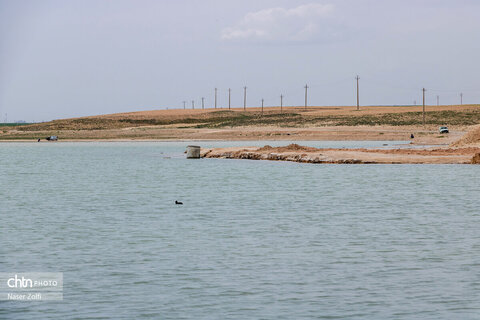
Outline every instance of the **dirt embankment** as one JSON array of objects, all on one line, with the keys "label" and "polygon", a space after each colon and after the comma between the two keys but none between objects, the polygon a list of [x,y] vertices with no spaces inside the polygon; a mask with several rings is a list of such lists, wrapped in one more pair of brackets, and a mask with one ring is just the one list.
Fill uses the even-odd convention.
[{"label": "dirt embankment", "polygon": [[452,144],[450,145],[453,147],[471,146],[475,146],[480,147],[480,125],[474,127],[461,138]]},{"label": "dirt embankment", "polygon": [[480,148],[471,147],[467,148],[403,149],[322,149],[301,146],[296,144],[292,144],[284,147],[277,147],[265,146],[260,148],[254,147],[203,149],[202,156],[208,158],[246,159],[257,160],[289,161],[309,163],[368,164],[465,164],[480,162]]}]

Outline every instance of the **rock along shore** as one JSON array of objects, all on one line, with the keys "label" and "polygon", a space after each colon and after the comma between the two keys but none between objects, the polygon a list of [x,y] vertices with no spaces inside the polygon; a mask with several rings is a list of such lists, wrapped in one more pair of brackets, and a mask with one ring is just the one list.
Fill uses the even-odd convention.
[{"label": "rock along shore", "polygon": [[256,147],[214,148],[201,150],[201,156],[207,158],[243,159],[256,160],[287,161],[304,163],[345,164],[465,164],[480,163],[480,148],[476,147],[460,148],[399,149],[321,149],[302,146],[295,144],[291,144],[284,147],[270,147],[272,146]]}]

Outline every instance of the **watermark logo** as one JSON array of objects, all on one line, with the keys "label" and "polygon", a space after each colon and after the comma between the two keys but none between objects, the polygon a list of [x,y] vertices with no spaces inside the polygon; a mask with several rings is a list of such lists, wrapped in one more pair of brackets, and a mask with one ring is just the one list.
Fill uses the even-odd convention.
[{"label": "watermark logo", "polygon": [[30,273],[0,273],[0,300],[34,301],[59,300],[63,300],[63,273],[45,273],[34,272]]}]

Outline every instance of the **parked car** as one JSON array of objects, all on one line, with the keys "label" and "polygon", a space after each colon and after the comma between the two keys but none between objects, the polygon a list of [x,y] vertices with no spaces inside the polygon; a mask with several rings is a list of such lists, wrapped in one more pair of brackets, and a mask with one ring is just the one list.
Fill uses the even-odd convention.
[{"label": "parked car", "polygon": [[439,127],[439,132],[440,134],[449,133],[448,127],[444,126],[440,126],[442,127]]},{"label": "parked car", "polygon": [[50,136],[45,139],[48,141],[57,141],[58,139],[58,137],[56,136]]}]

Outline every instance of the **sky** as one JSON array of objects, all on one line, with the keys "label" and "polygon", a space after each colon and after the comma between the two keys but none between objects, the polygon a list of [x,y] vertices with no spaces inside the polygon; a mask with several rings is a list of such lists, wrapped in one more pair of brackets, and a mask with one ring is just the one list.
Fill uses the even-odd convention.
[{"label": "sky", "polygon": [[190,109],[193,101],[198,109],[204,96],[206,107],[213,107],[214,88],[218,88],[218,107],[226,107],[228,102],[228,88],[232,90],[232,107],[243,107],[243,87],[247,85],[247,107],[259,106],[263,97],[266,106],[277,106],[284,94],[284,105],[304,105],[304,86],[308,83],[308,105],[356,105],[355,76],[360,75],[360,105],[409,105],[422,100],[422,88],[426,87],[426,104],[436,104],[437,95],[441,104],[459,104],[461,92],[465,103],[480,103],[480,1],[474,0],[253,0],[69,0],[0,0],[0,122],[19,120],[30,122],[91,115],[145,110],[183,108],[183,100]]}]

